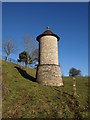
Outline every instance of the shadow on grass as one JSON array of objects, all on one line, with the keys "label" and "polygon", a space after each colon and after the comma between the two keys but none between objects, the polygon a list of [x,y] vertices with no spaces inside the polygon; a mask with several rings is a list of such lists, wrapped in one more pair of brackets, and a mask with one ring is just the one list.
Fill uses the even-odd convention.
[{"label": "shadow on grass", "polygon": [[22,76],[27,79],[33,81],[31,82],[36,82],[36,78],[35,78],[28,74],[27,73],[26,71],[16,66],[15,67],[21,75]]}]

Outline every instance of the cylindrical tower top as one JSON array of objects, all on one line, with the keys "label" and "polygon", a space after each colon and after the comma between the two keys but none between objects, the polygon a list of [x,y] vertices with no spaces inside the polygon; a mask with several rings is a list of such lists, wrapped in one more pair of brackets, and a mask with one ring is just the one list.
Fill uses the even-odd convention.
[{"label": "cylindrical tower top", "polygon": [[49,27],[50,26],[46,27],[46,29],[43,33],[38,36],[37,35],[37,39],[36,37],[37,41],[39,41],[41,37],[49,35],[52,36],[56,37],[58,41],[60,38],[60,37],[52,32]]}]

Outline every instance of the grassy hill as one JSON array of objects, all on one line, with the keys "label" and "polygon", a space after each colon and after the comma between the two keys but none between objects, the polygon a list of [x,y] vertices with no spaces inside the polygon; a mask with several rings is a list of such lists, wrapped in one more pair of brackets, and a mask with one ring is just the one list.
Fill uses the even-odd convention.
[{"label": "grassy hill", "polygon": [[2,117],[5,118],[33,118],[40,119],[42,118],[47,120],[48,119],[52,119],[52,118],[56,119],[60,118],[64,118],[69,119],[67,118],[72,118],[76,120],[89,117],[88,116],[88,78],[86,77],[78,77],[76,78],[77,90],[77,96],[75,97],[73,97],[73,81],[71,77],[64,77],[63,79],[64,83],[64,87],[57,87],[43,86],[35,82],[35,73],[36,73],[35,69],[31,69],[29,68],[26,72],[24,67],[21,67],[12,63],[7,62],[3,61],[2,64],[2,104]]}]

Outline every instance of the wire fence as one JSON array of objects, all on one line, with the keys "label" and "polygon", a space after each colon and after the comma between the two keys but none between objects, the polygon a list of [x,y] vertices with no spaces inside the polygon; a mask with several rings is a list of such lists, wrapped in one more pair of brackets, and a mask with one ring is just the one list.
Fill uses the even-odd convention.
[{"label": "wire fence", "polygon": [[[7,62],[9,62],[22,66],[26,66],[25,62],[19,62],[17,58],[17,60],[10,58],[9,59],[8,57]],[[6,56],[2,56],[2,58],[0,55],[0,59],[6,61]],[[33,67],[33,65],[32,64],[28,64],[28,67]]]},{"label": "wire fence", "polygon": [[[8,57],[8,60],[6,56],[0,56],[0,59],[5,61],[10,62],[14,64],[16,64],[22,66],[26,66],[25,62],[21,61],[23,62],[19,62],[18,59],[16,60]],[[31,68],[35,68],[36,70],[38,63],[35,62],[35,60],[32,64],[28,64],[27,67]],[[60,64],[60,70],[63,77],[63,75],[62,68]],[[6,61],[6,59],[7,59],[7,60]]]}]

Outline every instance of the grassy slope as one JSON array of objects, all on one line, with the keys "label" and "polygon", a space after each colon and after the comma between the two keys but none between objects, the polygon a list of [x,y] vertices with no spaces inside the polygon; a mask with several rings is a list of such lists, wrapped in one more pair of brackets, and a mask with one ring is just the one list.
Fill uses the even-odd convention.
[{"label": "grassy slope", "polygon": [[10,63],[3,61],[2,64],[2,74],[3,78],[2,87],[3,92],[2,97],[3,101],[3,118],[9,118],[7,117],[16,118],[74,118],[78,119],[77,118],[87,117],[88,115],[87,109],[88,103],[88,79],[85,77],[78,77],[77,80],[77,92],[78,96],[79,97],[75,98],[72,96],[73,92],[73,86],[72,88],[73,83],[72,78],[68,77],[65,77],[63,78],[64,82],[64,87],[57,87],[43,86],[35,82],[32,82],[33,79],[34,81],[35,74],[35,70],[31,69],[28,69],[28,73],[25,73],[23,66],[21,69],[20,67],[17,69],[15,64]]}]

